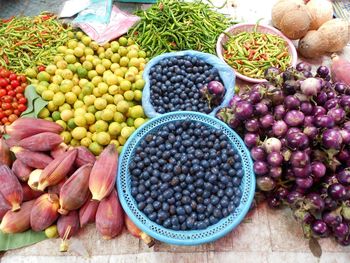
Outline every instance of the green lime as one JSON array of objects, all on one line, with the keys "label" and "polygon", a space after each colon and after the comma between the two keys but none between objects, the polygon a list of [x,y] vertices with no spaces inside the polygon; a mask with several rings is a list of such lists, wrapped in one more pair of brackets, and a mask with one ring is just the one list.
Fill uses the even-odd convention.
[{"label": "green lime", "polygon": [[92,142],[89,146],[89,150],[95,155],[97,156],[101,154],[100,153],[103,151],[103,147],[96,142]]},{"label": "green lime", "polygon": [[68,120],[67,125],[70,130],[72,130],[78,126],[76,125],[74,119],[72,118]]},{"label": "green lime", "polygon": [[130,117],[126,119],[128,120],[126,121],[127,125],[131,127],[134,126],[134,119]]},{"label": "green lime", "polygon": [[67,67],[67,69],[74,73],[76,73],[77,69],[77,67],[73,64],[69,64]]},{"label": "green lime", "polygon": [[77,70],[77,74],[80,79],[82,78],[86,78],[88,75],[88,70],[86,68],[82,67],[78,67]]},{"label": "green lime", "polygon": [[60,112],[58,111],[54,111],[51,116],[52,116],[53,120],[56,121],[61,119]]}]

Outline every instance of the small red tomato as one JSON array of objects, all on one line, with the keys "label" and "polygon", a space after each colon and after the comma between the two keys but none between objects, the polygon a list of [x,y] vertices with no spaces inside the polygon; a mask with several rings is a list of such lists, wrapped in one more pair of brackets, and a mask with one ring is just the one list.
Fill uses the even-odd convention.
[{"label": "small red tomato", "polygon": [[2,104],[2,109],[6,111],[7,110],[11,109],[12,107],[12,105],[10,103],[6,102]]},{"label": "small red tomato", "polygon": [[3,97],[3,101],[6,103],[8,103],[12,102],[12,97],[8,95],[7,95]]},{"label": "small red tomato", "polygon": [[11,90],[7,92],[8,95],[12,97],[14,97],[16,94],[17,93],[13,90]]},{"label": "small red tomato", "polygon": [[4,111],[4,112],[6,116],[10,116],[13,112],[12,109],[8,109]]},{"label": "small red tomato", "polygon": [[13,109],[17,109],[19,105],[17,102],[12,102],[12,104],[11,104]]},{"label": "small red tomato", "polygon": [[24,91],[24,87],[20,86],[19,86],[15,88],[15,92],[18,93],[23,93]]},{"label": "small red tomato", "polygon": [[20,82],[25,83],[27,82],[26,76],[24,75],[20,75],[19,78],[20,78]]},{"label": "small red tomato", "polygon": [[0,87],[1,87],[5,88],[8,84],[7,80],[4,78],[0,78]]},{"label": "small red tomato", "polygon": [[18,80],[12,80],[11,82],[11,86],[14,88],[18,87],[19,85],[20,87],[20,84]]},{"label": "small red tomato", "polygon": [[27,108],[27,106],[22,104],[19,104],[18,109],[20,112],[24,112]]},{"label": "small red tomato", "polygon": [[23,97],[19,99],[18,102],[20,104],[26,104],[27,103],[27,99],[24,97]]},{"label": "small red tomato", "polygon": [[12,102],[18,102],[17,98],[14,96],[13,95]]},{"label": "small red tomato", "polygon": [[4,112],[0,112],[0,119],[4,118],[6,116]]},{"label": "small red tomato", "polygon": [[13,90],[13,87],[11,85],[7,85],[6,88],[7,91],[12,90]]},{"label": "small red tomato", "polygon": [[4,124],[8,122],[8,118],[7,117],[3,117],[1,120],[2,123]]},{"label": "small red tomato", "polygon": [[26,88],[28,84],[26,83],[21,83],[21,86],[24,90]]},{"label": "small red tomato", "polygon": [[17,93],[16,96],[17,99],[20,99],[21,98],[25,96],[21,93]]},{"label": "small red tomato", "polygon": [[[14,109],[13,113],[17,115],[18,116],[19,116],[21,112],[17,109]],[[1,119],[1,118],[0,117],[0,119]]]},{"label": "small red tomato", "polygon": [[45,71],[46,67],[42,65],[41,65],[39,66],[38,67],[38,71],[40,72]]},{"label": "small red tomato", "polygon": [[15,121],[17,118],[18,120],[18,116],[14,114],[11,114],[8,118],[8,119],[11,123]]},{"label": "small red tomato", "polygon": [[[0,97],[2,97],[6,95],[7,93],[6,89],[0,89]],[[1,118],[0,117],[0,119],[1,119]]]},{"label": "small red tomato", "polygon": [[12,81],[13,80],[17,80],[17,75],[13,73],[11,73],[8,78]]},{"label": "small red tomato", "polygon": [[0,73],[1,73],[0,76],[4,78],[8,78],[11,73],[5,69],[3,69]]}]

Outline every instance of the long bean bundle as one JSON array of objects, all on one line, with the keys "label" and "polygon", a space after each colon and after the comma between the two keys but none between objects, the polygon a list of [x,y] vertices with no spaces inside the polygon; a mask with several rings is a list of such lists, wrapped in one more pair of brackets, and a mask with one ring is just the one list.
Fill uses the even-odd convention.
[{"label": "long bean bundle", "polygon": [[213,10],[214,7],[200,1],[190,2],[186,2],[182,0],[161,0],[147,10],[139,10],[135,12],[141,19],[139,23],[129,30],[129,36],[133,37],[138,44],[142,46],[152,57],[167,52],[185,50],[195,50],[215,54],[215,49],[217,38],[232,22],[225,16]]},{"label": "long bean bundle", "polygon": [[68,39],[68,35],[69,29],[65,29],[63,25],[56,19],[56,16],[49,14],[42,14],[35,17],[16,17],[6,20],[0,20],[0,65],[16,72],[24,72],[26,68],[49,63],[57,53],[57,47],[64,44]]}]

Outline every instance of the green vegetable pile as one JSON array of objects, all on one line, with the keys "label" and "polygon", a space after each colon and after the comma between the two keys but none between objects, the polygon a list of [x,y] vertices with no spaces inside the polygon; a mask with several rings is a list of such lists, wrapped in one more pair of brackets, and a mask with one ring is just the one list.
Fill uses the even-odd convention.
[{"label": "green vegetable pile", "polygon": [[183,50],[195,50],[215,54],[215,48],[218,37],[223,31],[233,23],[225,16],[213,10],[214,6],[203,3],[200,1],[190,2],[186,2],[182,0],[161,0],[146,10],[138,10],[136,13],[141,19],[137,25],[130,29],[128,33],[142,48],[148,52],[151,57],[167,52]]},{"label": "green vegetable pile", "polygon": [[68,36],[70,29],[66,29],[57,19],[55,15],[46,13],[33,17],[15,17],[5,20],[0,20],[0,65],[15,72],[22,73],[29,67],[46,64],[52,61],[57,52],[57,47],[62,45],[68,40]]}]

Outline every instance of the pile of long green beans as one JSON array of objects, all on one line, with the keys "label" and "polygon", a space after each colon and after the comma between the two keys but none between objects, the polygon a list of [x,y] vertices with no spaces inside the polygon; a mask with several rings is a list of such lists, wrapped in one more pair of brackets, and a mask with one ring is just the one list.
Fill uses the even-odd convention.
[{"label": "pile of long green beans", "polygon": [[183,50],[195,50],[215,54],[215,48],[218,37],[232,22],[225,16],[213,10],[214,7],[200,1],[188,2],[181,0],[161,0],[146,10],[139,10],[135,12],[141,19],[139,23],[129,30],[128,35],[134,38],[139,45],[148,52],[151,57],[167,52]]},{"label": "pile of long green beans", "polygon": [[264,73],[267,68],[274,67],[281,69],[281,71],[285,71],[291,64],[291,56],[288,51],[288,45],[284,39],[276,35],[265,33],[257,32],[256,26],[253,32],[242,32],[233,36],[226,34],[228,37],[228,41],[223,45],[224,51],[223,57],[227,64],[231,65],[236,70],[240,73],[248,77],[255,78],[264,78]]},{"label": "pile of long green beans", "polygon": [[7,20],[0,20],[0,65],[19,73],[23,73],[26,68],[44,64],[44,65],[52,61],[57,52],[57,47],[64,44],[68,39],[68,34],[70,30],[65,28],[52,14],[42,14],[35,17],[14,17]]}]

